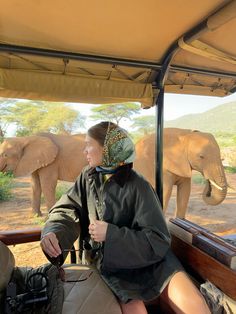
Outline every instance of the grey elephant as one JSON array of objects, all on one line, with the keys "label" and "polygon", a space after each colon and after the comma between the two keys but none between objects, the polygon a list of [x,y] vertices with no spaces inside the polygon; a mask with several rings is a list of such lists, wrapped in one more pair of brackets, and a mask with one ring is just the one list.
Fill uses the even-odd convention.
[{"label": "grey elephant", "polygon": [[57,135],[49,133],[43,133],[39,135],[22,137],[16,137],[5,139],[0,146],[0,171],[5,172],[12,171],[15,177],[31,175],[32,181],[32,208],[33,214],[41,215],[40,207],[41,193],[44,195],[47,208],[49,209],[55,202],[55,191],[58,180],[61,180],[73,182],[87,163],[86,159],[83,153],[84,145],[84,135]]},{"label": "grey elephant", "polygon": [[[225,174],[221,159],[220,150],[218,145],[213,135],[209,133],[176,128],[164,128],[163,167],[163,208],[165,212],[171,195],[173,186],[177,184],[177,198],[175,215],[181,218],[185,217],[191,190],[191,185],[192,169],[199,172],[206,178],[206,184],[202,195],[205,203],[211,205],[215,205],[219,204],[225,199],[227,192],[227,183]],[[139,141],[136,145],[136,152],[137,156],[134,165],[135,169],[144,175],[150,183],[154,186],[154,157],[155,141],[154,134],[150,134]]]}]

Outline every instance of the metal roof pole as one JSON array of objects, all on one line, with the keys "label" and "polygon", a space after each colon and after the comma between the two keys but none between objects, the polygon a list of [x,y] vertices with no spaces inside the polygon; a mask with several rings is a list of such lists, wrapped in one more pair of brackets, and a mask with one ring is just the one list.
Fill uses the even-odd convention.
[{"label": "metal roof pole", "polygon": [[0,52],[16,53],[23,54],[40,56],[45,57],[57,58],[62,59],[77,60],[81,61],[108,64],[127,66],[145,68],[156,70],[158,70],[162,67],[158,64],[153,62],[136,60],[126,59],[119,58],[106,56],[85,54],[74,52],[62,51],[42,48],[38,48],[32,47],[7,44],[0,43]]},{"label": "metal roof pole", "polygon": [[163,122],[164,112],[163,114],[164,106],[164,88],[165,87],[161,88],[159,93],[158,96],[156,104],[156,130],[155,135],[156,133],[155,142],[155,154],[156,158],[155,163],[155,188],[161,204],[163,207],[163,173],[162,169],[163,165],[163,126],[164,120]]}]

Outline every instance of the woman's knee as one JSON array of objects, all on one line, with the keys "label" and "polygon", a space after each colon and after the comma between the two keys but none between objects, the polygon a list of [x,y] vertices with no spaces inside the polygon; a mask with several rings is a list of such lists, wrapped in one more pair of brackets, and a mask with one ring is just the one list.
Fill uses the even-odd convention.
[{"label": "woman's knee", "polygon": [[144,301],[138,300],[133,300],[127,303],[120,303],[121,309],[123,314],[147,314],[147,311],[145,306],[143,302]]},{"label": "woman's knee", "polygon": [[211,314],[208,307],[203,296],[202,296],[200,292],[194,284],[187,275],[187,274],[183,272],[179,272],[174,275],[165,289],[163,293],[162,297],[172,308],[177,313],[186,313],[199,314],[197,313],[206,314]]}]

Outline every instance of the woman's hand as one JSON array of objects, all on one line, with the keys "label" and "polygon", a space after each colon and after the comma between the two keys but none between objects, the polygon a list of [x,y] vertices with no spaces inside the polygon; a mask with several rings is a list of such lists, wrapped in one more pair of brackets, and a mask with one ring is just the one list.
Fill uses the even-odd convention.
[{"label": "woman's hand", "polygon": [[109,223],[107,223],[103,221],[95,220],[94,222],[89,225],[89,234],[90,234],[92,239],[97,242],[101,242],[105,241],[108,224]]},{"label": "woman's hand", "polygon": [[50,232],[46,234],[45,234],[43,238],[42,237],[41,242],[40,244],[44,252],[50,256],[51,257],[56,257],[60,255],[62,253],[60,248],[58,239],[57,238],[55,233],[51,232]]}]

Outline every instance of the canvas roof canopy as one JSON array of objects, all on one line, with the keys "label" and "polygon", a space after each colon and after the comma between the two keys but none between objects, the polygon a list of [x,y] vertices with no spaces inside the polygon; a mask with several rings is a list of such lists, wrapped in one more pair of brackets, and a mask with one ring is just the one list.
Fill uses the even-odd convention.
[{"label": "canvas roof canopy", "polygon": [[236,1],[220,0],[206,0],[202,1],[188,0],[148,0],[144,1],[122,0],[115,1],[103,0],[82,1],[78,0],[43,0],[39,1],[25,0],[0,0],[1,7],[0,16],[0,97],[21,98],[90,103],[104,103],[134,101],[140,101],[144,107],[151,107],[155,102],[159,91],[164,85],[166,92],[219,96],[229,95],[236,90]]}]

